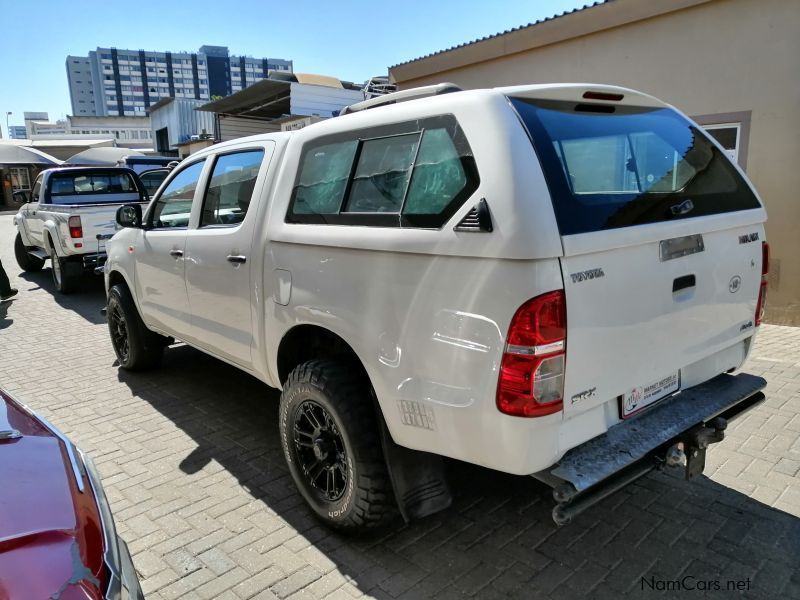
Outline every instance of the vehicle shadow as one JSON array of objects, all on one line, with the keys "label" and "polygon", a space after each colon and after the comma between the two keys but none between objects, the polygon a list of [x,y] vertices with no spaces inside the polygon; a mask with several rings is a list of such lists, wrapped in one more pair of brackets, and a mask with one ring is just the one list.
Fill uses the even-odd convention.
[{"label": "vehicle shadow", "polygon": [[212,459],[221,465],[253,499],[260,501],[268,513],[279,516],[334,563],[337,570],[362,591],[376,597],[413,598],[477,596],[483,598],[534,597],[565,598],[587,595],[596,598],[657,594],[679,596],[698,582],[719,582],[720,588],[702,589],[708,597],[730,597],[729,580],[754,598],[785,598],[800,591],[800,579],[794,574],[800,554],[800,520],[702,476],[690,484],[669,473],[654,473],[601,502],[562,529],[551,521],[552,500],[549,488],[531,478],[511,476],[450,460],[448,466],[454,497],[452,508],[406,526],[399,519],[390,530],[360,538],[349,538],[331,532],[310,516],[286,469],[278,433],[277,416],[278,393],[246,374],[187,346],[179,346],[166,351],[163,369],[141,374],[119,371],[118,379],[176,425],[198,445],[178,465],[187,476],[202,470]]},{"label": "vehicle shadow", "polygon": [[17,276],[23,280],[33,284],[49,293],[58,305],[74,312],[93,324],[105,323],[105,318],[100,311],[105,307],[106,299],[103,278],[99,276],[90,274],[84,274],[77,289],[70,294],[63,294],[57,291],[54,284],[50,267],[48,266],[38,272],[22,272]]}]

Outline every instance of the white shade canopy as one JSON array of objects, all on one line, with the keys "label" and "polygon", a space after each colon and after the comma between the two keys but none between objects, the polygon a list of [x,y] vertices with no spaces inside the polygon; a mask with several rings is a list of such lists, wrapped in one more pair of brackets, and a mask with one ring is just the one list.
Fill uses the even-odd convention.
[{"label": "white shade canopy", "polygon": [[72,165],[101,166],[116,166],[119,161],[127,156],[144,156],[143,152],[134,149],[115,147],[97,147],[87,149],[77,153],[68,158],[65,162]]},{"label": "white shade canopy", "polygon": [[30,147],[13,144],[0,144],[0,165],[36,164],[56,166],[62,164],[62,161],[48,154]]}]

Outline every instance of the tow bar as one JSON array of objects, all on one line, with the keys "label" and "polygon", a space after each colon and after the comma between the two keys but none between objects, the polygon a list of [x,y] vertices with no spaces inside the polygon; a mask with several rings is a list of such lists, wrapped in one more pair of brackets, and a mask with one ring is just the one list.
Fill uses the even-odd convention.
[{"label": "tow bar", "polygon": [[638,417],[617,424],[604,433],[567,452],[557,465],[533,476],[553,487],[553,496],[556,503],[552,515],[558,525],[567,524],[578,514],[656,468],[685,466],[685,479],[690,480],[703,473],[708,445],[723,441],[728,423],[765,400],[761,391],[767,384],[763,378],[746,374],[732,375],[723,374],[705,383],[683,391],[661,402]]}]

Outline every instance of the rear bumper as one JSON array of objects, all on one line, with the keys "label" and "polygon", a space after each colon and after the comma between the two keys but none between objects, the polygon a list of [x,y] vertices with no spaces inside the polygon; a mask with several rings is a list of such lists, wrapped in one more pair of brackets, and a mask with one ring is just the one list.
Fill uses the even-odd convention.
[{"label": "rear bumper", "polygon": [[99,253],[85,254],[81,256],[82,264],[84,270],[97,273],[103,266],[108,258],[104,251]]},{"label": "rear bumper", "polygon": [[[554,496],[561,508],[583,501],[588,506],[664,463],[667,450],[680,442],[687,443],[689,433],[719,417],[729,422],[765,400],[761,391],[767,384],[763,378],[743,373],[735,376],[723,374],[702,384],[683,391],[657,405],[638,416],[615,425],[606,432],[568,451],[555,466],[534,475],[554,487]],[[559,521],[557,506],[553,516]]]}]

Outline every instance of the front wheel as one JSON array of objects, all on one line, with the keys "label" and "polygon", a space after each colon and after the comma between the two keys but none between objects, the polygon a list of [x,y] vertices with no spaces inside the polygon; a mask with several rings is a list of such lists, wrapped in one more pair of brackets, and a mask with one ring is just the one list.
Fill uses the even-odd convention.
[{"label": "front wheel", "polygon": [[294,482],[317,517],[331,527],[348,533],[384,525],[395,513],[394,496],[383,456],[378,423],[370,394],[370,387],[366,377],[350,364],[332,360],[313,360],[295,367],[286,381],[280,401],[279,428],[286,461]]},{"label": "front wheel", "polygon": [[20,234],[18,233],[15,238],[14,251],[16,260],[20,268],[26,272],[36,272],[42,269],[45,261],[42,259],[29,253],[29,248],[25,246]]},{"label": "front wheel", "polygon": [[163,355],[165,345],[163,337],[147,329],[136,308],[129,290],[126,285],[116,284],[109,290],[107,305],[107,317],[111,341],[120,366],[125,370],[136,371],[151,368],[159,364]]}]

